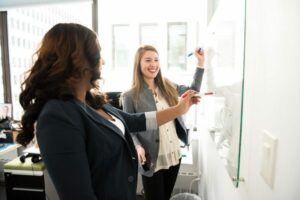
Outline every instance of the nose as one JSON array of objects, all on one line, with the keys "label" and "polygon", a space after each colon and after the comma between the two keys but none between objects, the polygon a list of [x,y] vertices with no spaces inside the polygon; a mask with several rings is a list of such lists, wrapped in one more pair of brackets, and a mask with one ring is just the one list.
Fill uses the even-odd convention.
[{"label": "nose", "polygon": [[100,64],[103,65],[105,65],[105,61],[102,57],[100,60]]},{"label": "nose", "polygon": [[153,60],[153,61],[150,62],[151,67],[152,66],[156,66],[157,64],[157,62]]}]

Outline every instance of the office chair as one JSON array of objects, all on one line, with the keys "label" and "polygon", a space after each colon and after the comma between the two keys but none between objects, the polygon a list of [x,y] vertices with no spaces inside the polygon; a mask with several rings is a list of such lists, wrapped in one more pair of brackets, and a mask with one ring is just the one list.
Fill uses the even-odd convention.
[{"label": "office chair", "polygon": [[108,102],[113,106],[117,108],[122,110],[122,105],[120,99],[122,92],[106,92],[106,94],[108,98]]}]

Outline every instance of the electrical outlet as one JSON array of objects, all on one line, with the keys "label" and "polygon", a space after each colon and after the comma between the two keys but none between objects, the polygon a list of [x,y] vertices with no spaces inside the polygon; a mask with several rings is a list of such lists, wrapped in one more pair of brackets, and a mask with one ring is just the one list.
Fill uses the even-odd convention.
[{"label": "electrical outlet", "polygon": [[261,161],[261,165],[260,174],[266,183],[272,188],[273,188],[274,181],[274,177],[275,171],[274,173],[275,167],[275,163],[277,144],[277,138],[270,134],[268,131],[264,130],[263,131],[262,148]]}]

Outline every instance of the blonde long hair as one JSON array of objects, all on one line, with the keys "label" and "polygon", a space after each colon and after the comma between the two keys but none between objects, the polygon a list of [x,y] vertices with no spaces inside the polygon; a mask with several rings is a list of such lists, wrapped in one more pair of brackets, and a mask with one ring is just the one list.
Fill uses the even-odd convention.
[{"label": "blonde long hair", "polygon": [[[140,66],[141,59],[145,52],[148,51],[152,51],[158,54],[158,52],[155,47],[154,47],[150,45],[146,45],[139,47],[135,55],[134,66],[134,71],[132,85],[133,96],[135,101],[135,103],[137,103],[139,94],[143,90],[143,86],[145,83],[141,69],[141,64]],[[161,70],[160,69],[157,75],[154,79],[156,85],[157,85],[163,96],[166,100],[168,102],[169,106],[173,106],[177,104],[178,102],[178,94],[175,85],[167,79],[162,76]]]}]

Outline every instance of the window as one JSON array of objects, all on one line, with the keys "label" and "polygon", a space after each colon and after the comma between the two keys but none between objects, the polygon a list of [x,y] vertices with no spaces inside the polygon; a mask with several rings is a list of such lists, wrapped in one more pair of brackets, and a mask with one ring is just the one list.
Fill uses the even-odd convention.
[{"label": "window", "polygon": [[113,67],[116,68],[128,68],[129,64],[129,53],[130,39],[129,41],[130,35],[130,30],[128,25],[113,25],[113,42]]},{"label": "window", "polygon": [[[198,11],[206,10],[202,7],[203,2],[198,0],[192,0],[188,4],[184,1],[175,0],[173,1],[165,1],[153,0],[150,5],[149,2],[144,0],[137,1],[131,0],[124,1],[110,0],[100,0],[98,6],[98,14],[99,38],[102,49],[101,55],[104,59],[106,63],[102,70],[102,75],[105,83],[101,86],[103,91],[123,91],[130,88],[132,77],[134,56],[135,52],[140,45],[150,44],[156,47],[159,52],[161,67],[163,74],[171,80],[181,84],[190,84],[191,76],[196,65],[193,59],[186,59],[186,55],[192,51],[198,44],[203,42],[199,38],[199,29],[198,25],[199,21],[206,14]],[[73,22],[80,23],[88,27],[92,28],[92,1],[78,1],[67,4],[62,3],[37,6],[15,7],[10,7],[7,11],[7,18],[9,34],[8,41],[10,55],[9,53],[10,74],[9,81],[11,84],[11,95],[9,98],[12,102],[14,119],[20,119],[22,113],[22,109],[19,104],[20,85],[24,78],[24,73],[32,64],[32,56],[43,36],[48,30],[51,27],[58,22]],[[6,92],[0,84],[0,100],[4,101],[1,94]],[[5,72],[1,68],[0,75]],[[133,3],[136,7],[132,7]],[[203,21],[202,24],[207,23]]]},{"label": "window", "polygon": [[0,103],[9,103],[10,96],[9,87],[10,86],[9,81],[9,77],[6,77],[5,74],[9,73],[9,64],[7,51],[8,47],[7,39],[8,35],[7,28],[7,12],[3,11],[1,11],[0,14],[0,65],[0,74],[2,82],[1,80],[0,84]]},{"label": "window", "polygon": [[[184,84],[190,84],[191,76],[193,74],[196,63],[195,59],[191,58],[187,59],[187,54],[194,50],[199,44],[199,28],[198,24],[203,14],[198,12],[204,9],[201,0],[193,0],[188,4],[183,1],[164,1],[154,0],[150,2],[143,0],[138,1],[130,0],[124,1],[110,0],[101,0],[98,5],[99,25],[99,37],[102,50],[101,54],[106,63],[102,71],[102,75],[105,80],[103,87],[104,91],[122,91],[130,88],[132,79],[134,56],[137,49],[142,45],[149,44],[154,46],[159,52],[161,68],[165,76],[174,81]],[[118,3],[118,7],[114,6]],[[134,4],[134,9],[131,5]]]},{"label": "window", "polygon": [[77,2],[70,4],[53,4],[29,7],[11,8],[7,10],[8,31],[10,34],[8,37],[9,49],[11,94],[11,100],[13,107],[13,119],[20,120],[22,113],[22,109],[19,103],[19,95],[21,91],[20,85],[24,79],[24,73],[31,67],[33,62],[32,57],[43,37],[46,32],[56,23],[71,22],[80,23],[92,29],[92,16],[91,14],[92,6],[91,2]]},{"label": "window", "polygon": [[[158,50],[162,73],[166,77],[179,84],[190,85],[196,65],[196,59],[192,56],[187,59],[187,55],[195,49],[199,45],[204,43],[204,37],[199,38],[204,32],[204,28],[206,25],[206,10],[204,1],[200,0],[182,1],[177,0],[169,1],[152,0],[151,2],[143,0],[136,1],[134,0],[121,1],[115,0],[100,0],[98,7],[98,20],[100,44],[102,48],[101,55],[104,59],[106,64],[102,69],[102,75],[104,81],[100,88],[104,91],[123,91],[127,90],[131,87],[135,52],[142,45],[149,44],[154,46]],[[195,112],[191,111],[189,116],[186,115],[187,126],[195,124],[197,120],[193,117]]]},{"label": "window", "polygon": [[3,76],[2,61],[2,46],[0,41],[0,67],[1,65],[0,70],[0,76],[2,79],[2,81],[0,83],[0,102],[4,102],[4,84],[3,80],[4,80]]},{"label": "window", "polygon": [[168,26],[168,68],[174,68],[185,69],[186,67],[186,54],[187,48],[186,50],[187,42],[187,24],[185,23],[169,23]]}]

